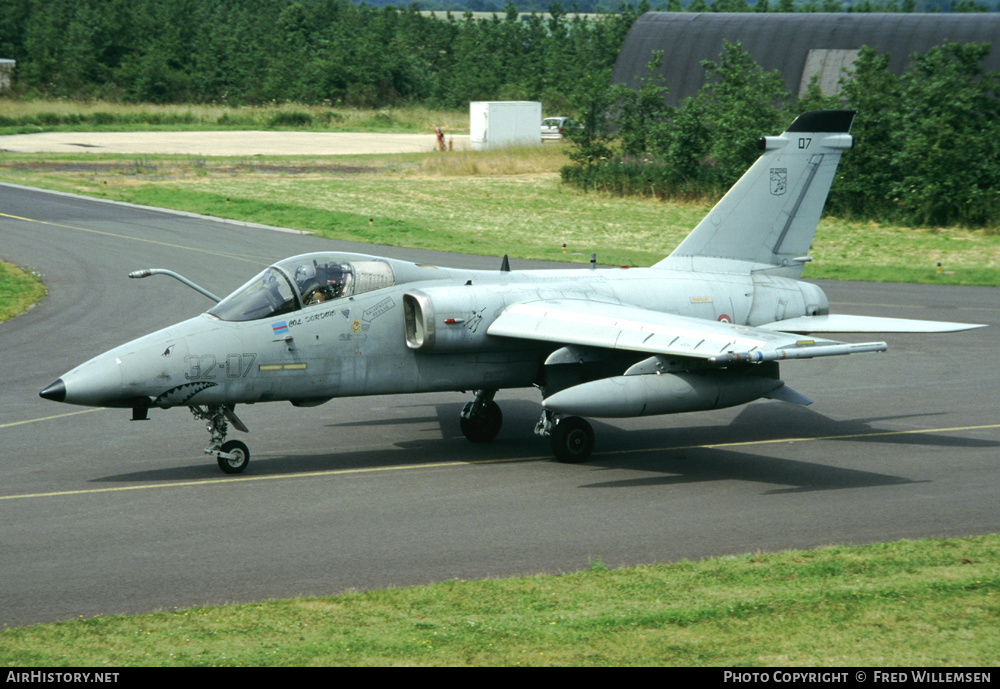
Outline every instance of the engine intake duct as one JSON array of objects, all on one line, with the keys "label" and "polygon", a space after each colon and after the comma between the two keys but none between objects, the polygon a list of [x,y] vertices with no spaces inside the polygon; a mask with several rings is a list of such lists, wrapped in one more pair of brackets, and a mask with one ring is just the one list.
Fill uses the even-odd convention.
[{"label": "engine intake duct", "polygon": [[407,346],[413,350],[438,353],[475,352],[503,347],[504,343],[496,338],[490,338],[486,331],[491,321],[504,305],[502,299],[495,288],[467,285],[459,287],[415,289],[403,294],[404,327]]}]

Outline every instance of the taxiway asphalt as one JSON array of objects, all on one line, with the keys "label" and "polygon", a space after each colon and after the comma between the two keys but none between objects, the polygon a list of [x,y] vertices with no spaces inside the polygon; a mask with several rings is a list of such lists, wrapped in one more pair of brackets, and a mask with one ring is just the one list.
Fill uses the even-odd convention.
[{"label": "taxiway asphalt", "polygon": [[47,402],[37,392],[70,368],[116,345],[205,310],[211,302],[168,277],[128,280],[128,272],[143,267],[173,268],[217,294],[229,293],[271,261],[314,250],[352,250],[444,265],[498,268],[501,259],[354,245],[250,226],[0,185],[0,258],[40,271],[51,293],[39,306],[0,326],[0,627],[113,614],[464,579],[580,570],[596,557],[609,567],[747,552],[1000,531],[1000,374],[994,362],[1000,314],[998,289],[822,282],[836,312],[987,323],[989,328],[948,335],[887,335],[889,352],[784,363],[781,375],[792,388],[816,401],[810,408],[767,400],[719,412],[595,422],[596,453],[586,465],[562,465],[552,460],[546,443],[531,432],[540,410],[535,390],[502,391],[504,428],[491,446],[469,444],[460,433],[457,415],[469,396],[457,393],[341,399],[307,410],[280,403],[240,407],[253,459],[246,474],[228,478],[202,452],[208,433],[185,409],[153,410],[148,421],[132,422],[128,410],[92,410]]}]

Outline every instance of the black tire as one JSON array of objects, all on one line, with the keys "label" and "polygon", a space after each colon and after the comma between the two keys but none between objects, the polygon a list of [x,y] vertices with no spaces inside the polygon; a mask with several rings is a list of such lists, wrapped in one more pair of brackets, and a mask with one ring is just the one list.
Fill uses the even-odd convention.
[{"label": "black tire", "polygon": [[591,425],[585,420],[579,417],[568,417],[559,420],[551,432],[550,440],[553,453],[558,461],[564,463],[579,463],[588,459],[594,448],[595,436]]},{"label": "black tire", "polygon": [[250,454],[247,445],[240,441],[236,440],[225,442],[220,449],[224,453],[235,455],[235,459],[227,459],[223,457],[218,457],[218,465],[223,472],[230,474],[237,474],[243,472],[246,468],[250,459]]},{"label": "black tire", "polygon": [[476,443],[485,443],[492,442],[501,430],[503,418],[499,405],[492,401],[485,405],[480,415],[472,418],[465,418],[465,414],[471,409],[474,402],[467,403],[463,409],[463,414],[460,418],[460,425],[463,435],[470,441]]}]

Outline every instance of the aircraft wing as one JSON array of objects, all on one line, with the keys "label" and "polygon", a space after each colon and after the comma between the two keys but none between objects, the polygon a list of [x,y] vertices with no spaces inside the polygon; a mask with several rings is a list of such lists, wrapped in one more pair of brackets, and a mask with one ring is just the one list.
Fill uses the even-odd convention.
[{"label": "aircraft wing", "polygon": [[826,356],[885,350],[888,346],[883,342],[853,344],[817,338],[803,338],[795,334],[663,313],[626,305],[568,299],[518,303],[507,308],[487,329],[490,335],[549,342],[556,344],[627,350],[655,354],[697,358],[719,366],[738,361],[759,361]]},{"label": "aircraft wing", "polygon": [[757,327],[763,330],[773,330],[791,333],[811,333],[815,332],[834,333],[933,333],[954,332],[983,327],[986,325],[922,320],[861,316],[842,314],[830,314],[815,316],[804,316],[765,324]]}]

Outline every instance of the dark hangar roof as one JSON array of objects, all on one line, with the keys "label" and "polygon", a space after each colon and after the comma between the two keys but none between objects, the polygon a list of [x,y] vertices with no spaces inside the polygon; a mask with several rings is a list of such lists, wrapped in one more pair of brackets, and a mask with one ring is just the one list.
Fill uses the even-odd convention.
[{"label": "dark hangar roof", "polygon": [[948,40],[959,42],[990,43],[995,47],[983,65],[985,70],[1000,68],[1000,13],[940,14],[866,13],[671,13],[651,12],[640,16],[628,34],[615,64],[612,81],[638,87],[638,78],[647,76],[646,66],[655,50],[663,50],[664,56],[661,73],[668,88],[667,102],[674,105],[698,92],[704,81],[703,60],[718,62],[725,40],[739,43],[763,69],[780,71],[791,94],[800,94],[814,73],[820,72],[820,86],[828,93],[835,93],[841,67],[851,65],[862,45],[867,45],[891,54],[890,70],[897,75],[904,71],[913,52],[923,52]]}]

